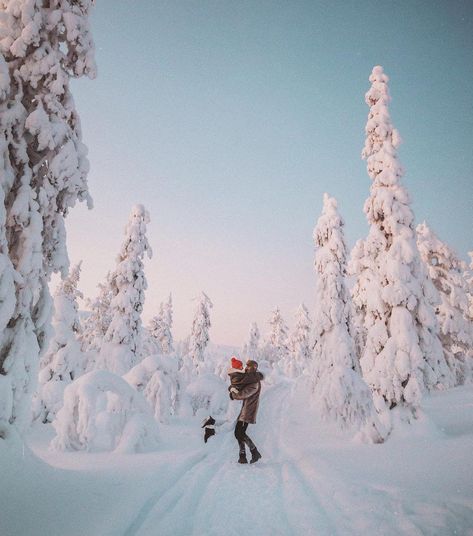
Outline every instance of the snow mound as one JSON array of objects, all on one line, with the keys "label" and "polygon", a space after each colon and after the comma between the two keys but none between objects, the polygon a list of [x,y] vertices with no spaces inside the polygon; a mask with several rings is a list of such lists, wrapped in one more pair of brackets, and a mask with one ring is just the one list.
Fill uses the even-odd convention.
[{"label": "snow mound", "polygon": [[144,359],[137,365],[130,370],[123,378],[137,391],[141,392],[154,410],[154,418],[163,423],[167,423],[169,415],[173,414],[176,408],[178,389],[177,379],[178,365],[178,360],[177,356],[155,354]]},{"label": "snow mound", "polygon": [[88,373],[66,387],[64,391],[64,404],[53,423],[57,435],[50,444],[53,449],[62,450],[112,451],[126,453],[153,450],[157,445],[157,428],[149,407],[142,395],[136,391],[122,378],[108,371],[99,370]]},{"label": "snow mound", "polygon": [[187,407],[192,410],[192,415],[196,415],[200,409],[215,416],[225,413],[227,411],[229,400],[228,390],[225,382],[220,378],[213,374],[203,374],[188,385],[185,391],[185,398],[187,403]]}]

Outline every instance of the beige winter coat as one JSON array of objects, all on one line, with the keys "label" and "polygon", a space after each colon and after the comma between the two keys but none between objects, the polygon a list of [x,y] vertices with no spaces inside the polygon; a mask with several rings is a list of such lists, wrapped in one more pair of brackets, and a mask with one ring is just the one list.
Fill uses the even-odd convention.
[{"label": "beige winter coat", "polygon": [[241,421],[252,424],[256,424],[256,418],[258,409],[261,386],[260,380],[263,379],[263,375],[257,371],[258,377],[258,381],[245,386],[239,393],[233,393],[233,399],[238,400],[243,400],[242,408],[238,418],[239,421]]}]

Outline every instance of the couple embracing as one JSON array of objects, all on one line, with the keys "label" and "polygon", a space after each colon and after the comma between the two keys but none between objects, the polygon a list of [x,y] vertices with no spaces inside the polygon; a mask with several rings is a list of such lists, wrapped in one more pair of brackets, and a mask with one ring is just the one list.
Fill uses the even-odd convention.
[{"label": "couple embracing", "polygon": [[256,423],[256,417],[258,409],[261,386],[261,382],[264,378],[263,374],[257,370],[258,366],[257,362],[252,360],[247,361],[245,368],[243,370],[243,363],[235,357],[231,358],[231,367],[228,372],[231,384],[229,388],[229,395],[232,400],[242,400],[243,402],[241,410],[237,420],[234,433],[239,445],[239,458],[238,462],[244,464],[248,463],[246,455],[246,446],[250,449],[251,457],[250,463],[255,463],[262,457],[255,445],[246,432],[248,425]]}]

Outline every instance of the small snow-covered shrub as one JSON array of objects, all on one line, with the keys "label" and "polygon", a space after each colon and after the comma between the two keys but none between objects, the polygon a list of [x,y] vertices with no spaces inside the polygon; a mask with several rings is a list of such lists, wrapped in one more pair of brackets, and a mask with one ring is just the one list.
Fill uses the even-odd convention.
[{"label": "small snow-covered shrub", "polygon": [[185,397],[188,409],[190,407],[192,411],[192,415],[196,415],[197,411],[202,409],[215,416],[226,412],[229,401],[228,389],[226,383],[220,378],[213,374],[204,374],[188,385],[185,391]]},{"label": "small snow-covered shrub", "polygon": [[124,379],[108,371],[101,370],[88,373],[66,387],[64,391],[64,405],[59,411],[53,425],[57,434],[51,444],[52,448],[59,450],[74,450],[132,452],[152,450],[157,444],[157,427],[147,403],[142,394],[133,389]]},{"label": "small snow-covered shrub", "polygon": [[136,354],[132,351],[128,345],[114,342],[103,342],[96,363],[96,367],[99,369],[105,369],[117,375],[121,376],[127,373],[136,363]]},{"label": "small snow-covered shrub", "polygon": [[169,416],[175,412],[176,408],[178,392],[178,383],[177,379],[178,365],[178,361],[177,356],[171,355],[164,356],[157,354],[143,359],[140,363],[131,369],[123,378],[135,389],[144,395],[154,412],[154,417],[161,422],[166,423]]}]

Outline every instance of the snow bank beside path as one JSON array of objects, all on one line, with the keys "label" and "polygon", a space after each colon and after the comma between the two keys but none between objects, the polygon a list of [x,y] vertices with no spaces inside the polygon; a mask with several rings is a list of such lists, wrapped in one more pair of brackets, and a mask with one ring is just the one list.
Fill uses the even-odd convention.
[{"label": "snow bank beside path", "polygon": [[158,443],[157,425],[151,413],[149,406],[141,394],[130,386],[124,379],[108,371],[100,370],[88,373],[66,387],[64,394],[64,404],[53,424],[57,434],[50,446],[58,450],[74,450],[132,452],[142,452],[155,448]]}]

